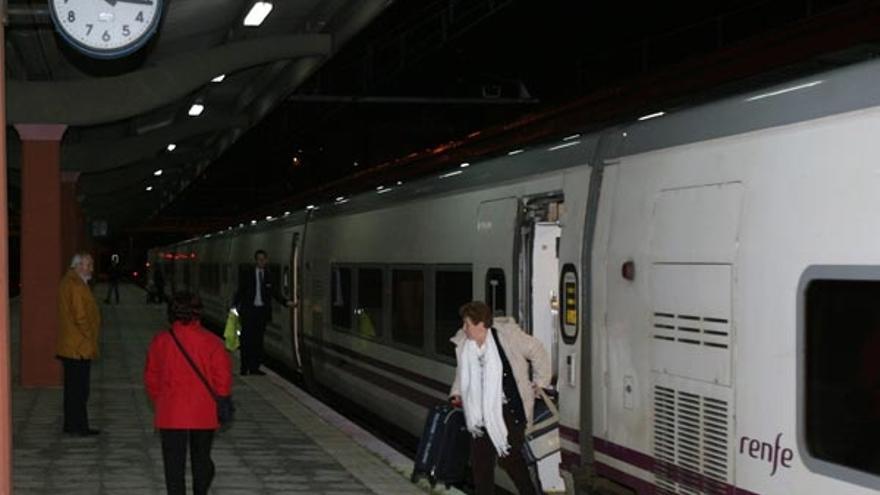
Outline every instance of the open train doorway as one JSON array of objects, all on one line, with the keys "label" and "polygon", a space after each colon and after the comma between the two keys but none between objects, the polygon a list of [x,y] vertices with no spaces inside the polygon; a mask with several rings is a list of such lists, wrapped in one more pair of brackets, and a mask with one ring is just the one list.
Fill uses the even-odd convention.
[{"label": "open train doorway", "polygon": [[561,194],[533,199],[525,202],[519,228],[520,243],[519,256],[519,313],[517,317],[523,329],[540,340],[551,355],[552,368],[556,374],[558,359],[558,316],[559,244],[562,233],[559,217],[564,204]]},{"label": "open train doorway", "polygon": [[[564,203],[562,195],[549,195],[530,199],[524,202],[520,217],[518,259],[519,279],[519,312],[517,316],[524,330],[539,339],[550,355],[555,384],[558,365],[558,283],[560,270],[559,255],[559,246],[562,230],[559,220]],[[538,462],[538,470],[544,491],[552,493],[565,491],[564,482],[559,472],[561,454],[557,453]]]}]

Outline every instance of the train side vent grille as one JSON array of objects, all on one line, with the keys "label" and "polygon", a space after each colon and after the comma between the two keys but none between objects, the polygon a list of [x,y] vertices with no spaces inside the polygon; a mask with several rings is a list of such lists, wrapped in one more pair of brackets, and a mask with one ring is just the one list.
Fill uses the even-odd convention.
[{"label": "train side vent grille", "polygon": [[727,318],[689,314],[678,314],[673,312],[655,311],[653,315],[653,339],[689,346],[706,347],[720,349],[729,349],[731,341],[730,322]]},{"label": "train side vent grille", "polygon": [[656,460],[654,471],[658,494],[709,495],[722,495],[728,493],[730,437],[728,402],[662,386],[654,386],[654,453]]}]

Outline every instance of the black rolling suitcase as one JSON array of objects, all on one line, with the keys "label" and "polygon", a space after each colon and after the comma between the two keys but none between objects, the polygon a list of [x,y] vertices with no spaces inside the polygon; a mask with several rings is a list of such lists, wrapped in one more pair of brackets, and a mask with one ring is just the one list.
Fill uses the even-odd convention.
[{"label": "black rolling suitcase", "polygon": [[428,416],[418,448],[411,480],[415,482],[422,477],[427,478],[432,487],[437,483],[442,483],[448,486],[455,483],[461,483],[466,479],[468,474],[471,436],[467,430],[465,418],[462,409],[455,408],[447,404],[441,404],[433,407]]}]

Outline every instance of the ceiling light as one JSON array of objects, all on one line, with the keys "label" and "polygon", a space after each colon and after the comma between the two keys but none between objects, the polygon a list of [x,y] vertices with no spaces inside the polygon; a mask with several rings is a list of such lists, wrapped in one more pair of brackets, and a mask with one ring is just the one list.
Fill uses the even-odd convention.
[{"label": "ceiling light", "polygon": [[665,115],[665,112],[661,111],[642,116],[637,119],[640,121],[642,121],[659,117]]},{"label": "ceiling light", "polygon": [[204,110],[204,105],[198,103],[194,103],[191,107],[188,112],[188,115],[193,116],[199,116]]},{"label": "ceiling light", "polygon": [[244,26],[260,26],[262,23],[271,11],[273,7],[272,3],[267,1],[256,1],[246,16],[243,22]]},{"label": "ceiling light", "polygon": [[[168,152],[172,152],[176,149],[177,145],[173,143],[169,143],[166,148]],[[191,113],[190,113],[191,115],[193,114]],[[192,113],[192,110],[191,111]]]},{"label": "ceiling light", "polygon": [[340,196],[335,198],[335,201],[339,202],[344,200],[345,199],[344,196]]},{"label": "ceiling light", "polygon": [[522,149],[518,149],[508,152],[508,156],[513,156],[524,152],[524,150]]},{"label": "ceiling light", "polygon": [[153,187],[152,186],[148,186],[144,189],[147,191],[152,191]]},{"label": "ceiling light", "polygon": [[221,83],[225,78],[226,77],[225,74],[220,74],[212,79],[211,82],[217,83]]},{"label": "ceiling light", "polygon": [[153,175],[156,176],[161,176],[163,172],[163,170],[162,169],[158,169],[154,171]]},{"label": "ceiling light", "polygon": [[403,185],[403,182],[401,181],[397,181],[396,185],[399,186]]},{"label": "ceiling light", "polygon": [[578,134],[574,134],[563,138],[563,141],[568,141],[579,138],[582,135]]},{"label": "ceiling light", "polygon": [[306,210],[312,210],[316,209],[315,205],[311,205],[311,204],[306,207]]},{"label": "ceiling light", "polygon": [[289,211],[285,211],[284,214],[284,216],[288,216],[292,213]]},{"label": "ceiling light", "polygon": [[383,194],[388,192],[392,190],[391,188],[384,188],[379,190],[378,189],[378,194]]},{"label": "ceiling light", "polygon": [[466,168],[470,166],[470,163],[466,162],[464,162],[460,164],[460,168]]},{"label": "ceiling light", "polygon": [[573,146],[580,144],[580,141],[571,141],[555,146],[554,146],[548,149],[549,151],[553,151]]},{"label": "ceiling light", "polygon": [[356,160],[354,163],[353,161],[353,166],[356,167],[358,167],[359,164]]},{"label": "ceiling light", "polygon": [[264,218],[268,221],[270,221],[274,220],[274,217],[270,215],[269,215]]},{"label": "ceiling light", "polygon": [[457,171],[450,172],[439,176],[440,179],[443,179],[451,177],[462,174],[464,172],[460,170],[455,170]]}]

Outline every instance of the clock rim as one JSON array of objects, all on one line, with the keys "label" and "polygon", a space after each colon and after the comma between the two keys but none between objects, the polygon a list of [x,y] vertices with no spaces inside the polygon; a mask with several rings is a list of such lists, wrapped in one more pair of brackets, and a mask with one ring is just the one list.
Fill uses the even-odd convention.
[{"label": "clock rim", "polygon": [[55,29],[68,44],[78,51],[94,58],[105,59],[112,59],[121,58],[135,52],[144,46],[155,34],[158,29],[159,22],[164,12],[164,0],[154,0],[156,3],[156,14],[148,27],[138,39],[131,43],[118,48],[106,49],[98,49],[85,44],[75,38],[64,29],[63,25],[58,18],[54,0],[49,0],[49,10]]}]

